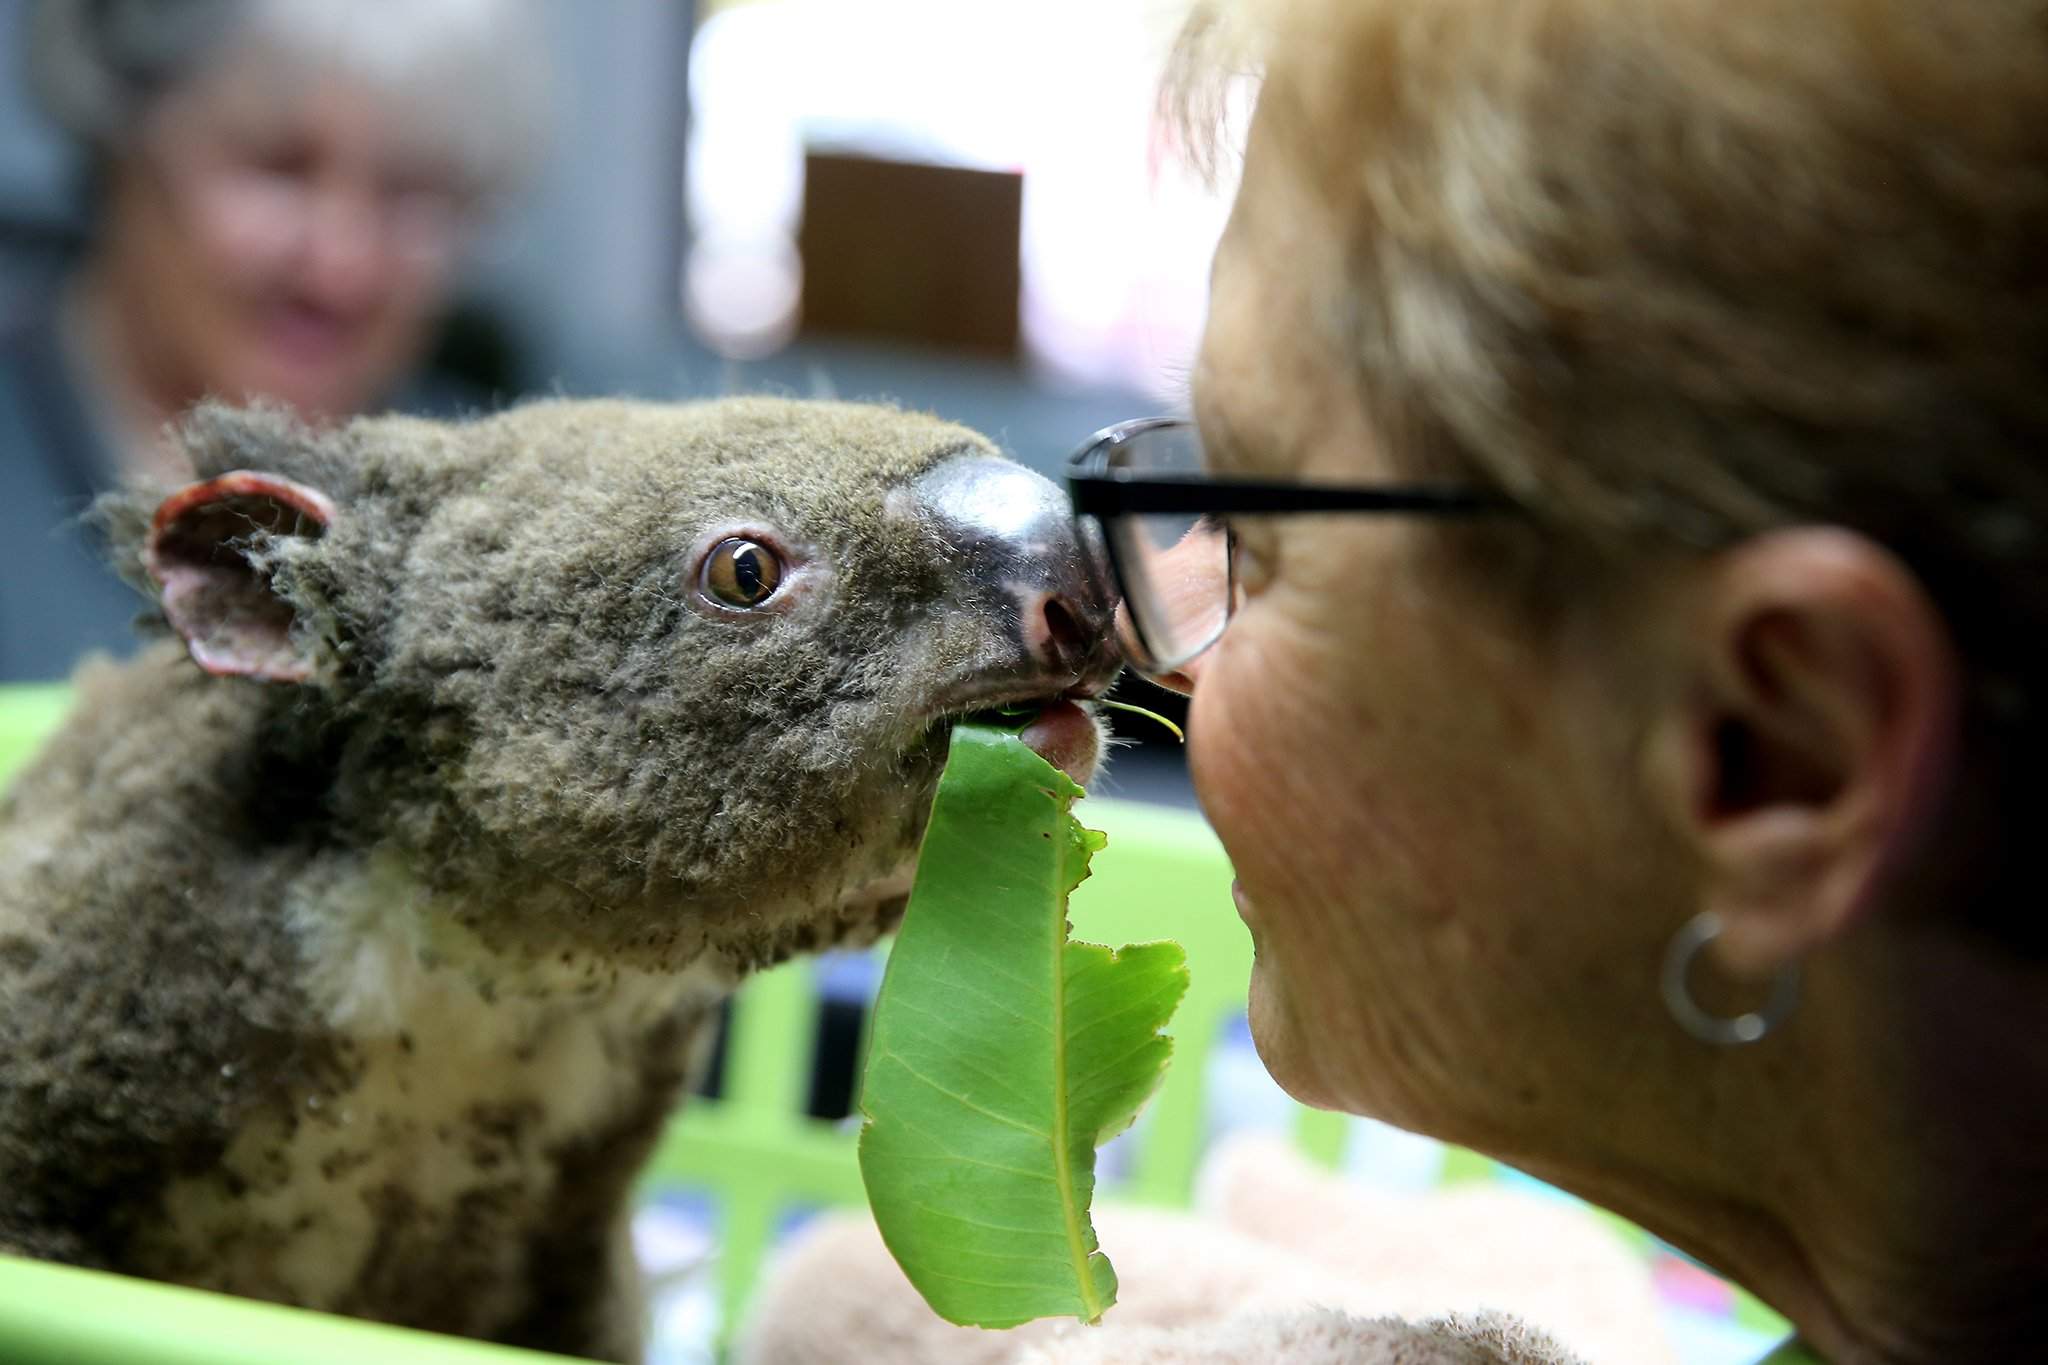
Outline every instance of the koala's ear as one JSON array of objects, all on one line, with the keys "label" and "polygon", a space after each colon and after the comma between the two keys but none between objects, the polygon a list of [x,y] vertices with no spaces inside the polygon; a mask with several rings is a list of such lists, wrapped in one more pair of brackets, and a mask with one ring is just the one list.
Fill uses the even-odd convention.
[{"label": "koala's ear", "polygon": [[192,658],[207,672],[285,682],[303,681],[312,673],[312,662],[293,635],[293,608],[274,589],[272,581],[281,541],[293,537],[318,538],[335,516],[332,501],[320,491],[274,474],[235,470],[176,491],[159,504],[143,546],[143,563],[158,586],[162,609],[171,626],[186,640]]}]

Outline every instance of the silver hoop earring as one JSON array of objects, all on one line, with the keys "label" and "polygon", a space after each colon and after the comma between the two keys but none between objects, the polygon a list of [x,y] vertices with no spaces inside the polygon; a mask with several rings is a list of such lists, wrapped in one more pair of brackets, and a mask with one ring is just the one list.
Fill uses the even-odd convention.
[{"label": "silver hoop earring", "polygon": [[1717,914],[1703,911],[1691,919],[1674,935],[1665,956],[1660,984],[1664,1001],[1674,1020],[1692,1037],[1716,1046],[1737,1046],[1759,1042],[1785,1020],[1797,1003],[1799,975],[1796,965],[1783,968],[1772,981],[1768,998],[1757,1011],[1727,1017],[1710,1014],[1697,1005],[1690,992],[1690,973],[1699,952],[1720,935],[1723,927]]}]

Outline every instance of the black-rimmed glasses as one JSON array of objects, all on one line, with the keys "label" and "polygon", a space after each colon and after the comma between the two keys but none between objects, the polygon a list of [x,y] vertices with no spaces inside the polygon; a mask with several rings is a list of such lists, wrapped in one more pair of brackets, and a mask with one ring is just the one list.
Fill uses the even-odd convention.
[{"label": "black-rimmed glasses", "polygon": [[1200,442],[1193,422],[1175,418],[1147,418],[1121,423],[1098,432],[1069,459],[1067,484],[1092,571],[1125,602],[1129,626],[1122,644],[1132,665],[1149,674],[1169,673],[1205,651],[1221,634],[1237,602],[1235,536],[1221,517],[1264,514],[1365,512],[1462,515],[1507,509],[1513,505],[1496,496],[1467,489],[1424,486],[1357,487],[1218,479],[1205,474]]}]

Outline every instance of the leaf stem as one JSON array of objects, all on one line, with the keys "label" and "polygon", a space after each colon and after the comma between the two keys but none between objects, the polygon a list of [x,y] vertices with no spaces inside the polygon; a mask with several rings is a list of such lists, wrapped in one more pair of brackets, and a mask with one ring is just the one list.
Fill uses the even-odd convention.
[{"label": "leaf stem", "polygon": [[1144,716],[1158,723],[1172,733],[1177,740],[1184,744],[1186,739],[1183,729],[1166,717],[1141,706],[1112,699],[1100,699],[1100,705]]},{"label": "leaf stem", "polygon": [[[1053,1087],[1052,1146],[1069,1254],[1088,1324],[1099,1320],[1106,1308],[1095,1293],[1084,1237],[1087,1211],[1075,1204],[1066,1072],[1066,960],[1068,951],[1066,915],[1062,913],[1050,917],[1053,932],[1052,1035],[1054,1042],[1054,1075],[1062,1079]],[[1067,859],[1072,857],[1074,845],[1070,840],[1061,842],[1066,849],[1060,870],[1061,886],[1068,884]],[[1063,808],[1061,819],[1071,821],[1074,817]]]}]

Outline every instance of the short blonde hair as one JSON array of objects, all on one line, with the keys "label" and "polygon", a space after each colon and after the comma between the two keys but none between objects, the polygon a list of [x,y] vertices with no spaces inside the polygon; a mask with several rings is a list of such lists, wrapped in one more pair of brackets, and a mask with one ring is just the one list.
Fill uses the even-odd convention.
[{"label": "short blonde hair", "polygon": [[1715,547],[1772,526],[1815,520],[1856,527],[1897,551],[1938,599],[1976,676],[1978,714],[2018,727],[2048,639],[2048,0],[1246,0],[1206,5],[1188,32],[1177,90],[1185,96],[1196,50],[1220,32],[1252,35],[1265,78],[1259,113],[1324,194],[1348,261],[1339,341],[1357,361],[1362,399],[1398,459],[1487,481],[1544,522],[1551,583],[1567,585],[1659,546]]}]

